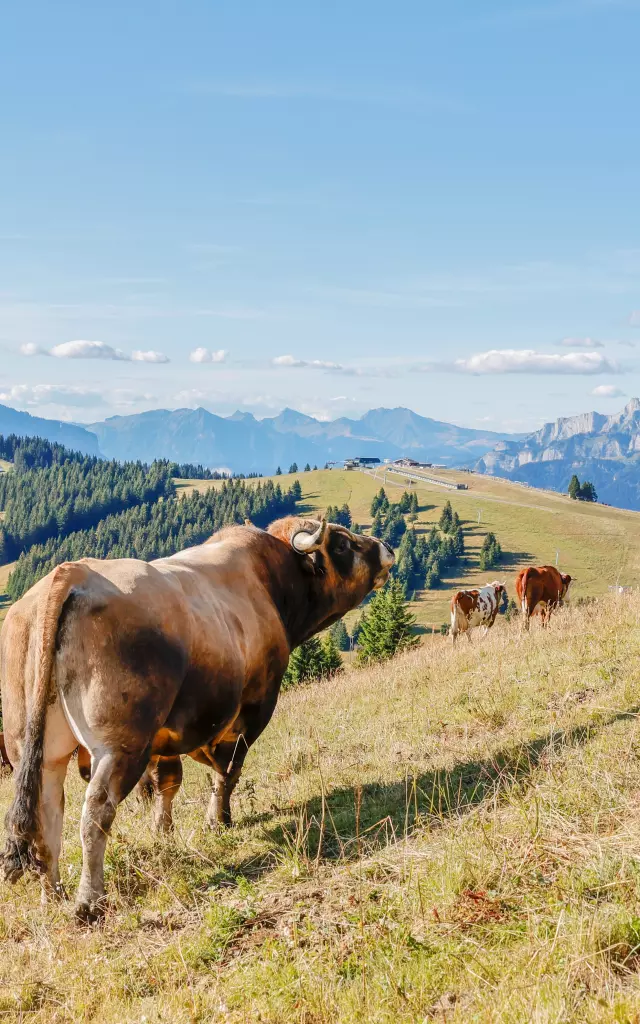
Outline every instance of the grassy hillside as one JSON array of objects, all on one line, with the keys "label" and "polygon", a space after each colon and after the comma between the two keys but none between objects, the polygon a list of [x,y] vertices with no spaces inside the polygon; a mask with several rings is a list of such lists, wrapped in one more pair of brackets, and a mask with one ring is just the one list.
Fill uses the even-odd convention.
[{"label": "grassy hillside", "polygon": [[[382,470],[376,476],[355,472],[321,470],[276,478],[286,490],[297,477],[303,488],[301,511],[316,514],[330,505],[349,504],[355,520],[365,527],[371,526],[369,510],[372,498],[383,482],[391,498],[409,486],[416,486],[421,508],[417,528],[426,531],[438,520],[443,504],[448,498],[464,522],[468,557],[460,573],[446,578],[438,590],[421,592],[413,606],[419,625],[437,627],[448,618],[448,608],[452,589],[485,583],[489,577],[505,578],[511,595],[516,572],[526,564],[554,563],[559,552],[559,568],[577,578],[571,597],[601,595],[616,581],[628,585],[640,585],[640,513],[603,506],[572,502],[568,497],[551,492],[535,490],[495,478],[444,470],[438,472],[439,477],[468,484],[468,491],[449,491],[427,482],[411,483],[402,476],[389,473],[385,483]],[[498,570],[480,574],[478,568],[478,552],[488,530],[496,533],[505,553],[504,563]],[[176,481],[178,492],[186,494],[220,485],[219,481]],[[2,595],[8,567],[0,567],[0,622],[3,616]]]},{"label": "grassy hillside", "polygon": [[[437,625],[447,620],[451,590],[457,587],[481,584],[494,577],[506,578],[510,594],[514,597],[513,580],[517,571],[526,564],[555,563],[559,551],[559,568],[578,579],[571,596],[603,594],[617,580],[626,585],[640,585],[640,513],[576,502],[554,492],[536,490],[494,478],[450,471],[437,471],[440,478],[467,483],[468,491],[449,491],[426,482],[415,485],[421,506],[418,528],[427,529],[438,520],[443,505],[448,498],[464,522],[470,562],[459,576],[447,578],[441,589],[423,592],[413,608],[419,622],[425,625]],[[361,473],[332,470],[297,474],[303,489],[302,507],[312,512],[322,511],[329,505],[349,504],[355,520],[368,528],[371,520],[369,510],[372,498],[383,482],[382,470],[376,477]],[[477,567],[479,549],[488,530],[495,532],[505,552],[504,565],[495,571],[480,573]],[[391,499],[410,484],[403,476],[388,474],[385,487]],[[212,482],[188,481],[187,488],[213,486]],[[293,478],[285,474],[278,480],[287,488]]]},{"label": "grassy hillside", "polygon": [[[0,885],[0,1009],[6,1022],[206,1022],[283,1024],[407,1024],[415,1022],[633,1022],[640,1016],[640,869],[638,686],[640,597],[607,598],[585,612],[565,610],[546,633],[536,627],[527,636],[500,620],[486,640],[454,649],[443,638],[427,638],[421,649],[383,667],[357,671],[283,695],[272,724],[250,754],[235,804],[238,825],[225,835],[211,835],[201,828],[208,793],[206,771],[189,762],[173,837],[159,838],[150,832],[147,813],[131,797],[120,810],[108,848],[107,875],[112,904],[104,927],[91,931],[74,925],[68,904],[41,908],[37,884]],[[78,825],[84,787],[71,764],[62,874],[72,895],[77,885],[80,861]],[[0,783],[0,814],[11,797],[12,782]]]}]

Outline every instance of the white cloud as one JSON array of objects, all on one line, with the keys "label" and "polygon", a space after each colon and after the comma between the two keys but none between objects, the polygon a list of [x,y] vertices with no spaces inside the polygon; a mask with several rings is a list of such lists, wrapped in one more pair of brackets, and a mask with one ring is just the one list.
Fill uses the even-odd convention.
[{"label": "white cloud", "polygon": [[214,350],[210,350],[204,347],[198,347],[190,353],[189,360],[194,363],[220,363],[225,362],[228,353],[225,349]]},{"label": "white cloud", "polygon": [[604,398],[616,398],[625,396],[625,392],[615,385],[598,385],[591,391],[591,395]]},{"label": "white cloud", "polygon": [[57,358],[68,359],[98,359],[124,361],[130,361],[130,356],[102,341],[75,340],[56,345],[51,349],[49,354]]},{"label": "white cloud", "polygon": [[115,389],[104,394],[103,398],[105,402],[112,403],[117,406],[133,406],[142,403],[148,403],[157,401],[156,396],[149,393],[142,393],[136,392],[130,389]]},{"label": "white cloud", "polygon": [[48,350],[34,343],[25,343],[19,348],[22,354],[29,357],[41,355],[46,356],[51,356],[61,359],[96,359],[118,361],[129,361],[151,363],[166,363],[170,360],[162,353],[152,350],[136,350],[130,355],[102,341],[82,340],[75,340],[61,343]]},{"label": "white cloud", "polygon": [[152,350],[136,350],[132,352],[131,358],[133,362],[138,362],[153,363],[158,364],[167,363],[170,361],[167,356],[160,352]]},{"label": "white cloud", "polygon": [[582,338],[566,337],[559,344],[565,347],[583,349],[594,349],[603,347],[603,343],[599,341],[589,337]]},{"label": "white cloud", "polygon": [[39,384],[35,385],[17,384],[0,391],[0,401],[22,408],[45,406],[93,408],[100,406],[123,406],[128,407],[156,401],[156,396],[148,393],[141,393],[125,388],[102,390],[98,388],[60,384]]},{"label": "white cloud", "polygon": [[450,369],[454,371],[473,374],[502,374],[519,373],[542,374],[595,374],[607,372],[620,372],[618,365],[597,352],[578,352],[562,354],[538,352],[530,349],[518,350],[509,349],[505,350],[492,350],[456,360],[451,364],[432,367],[438,369]]},{"label": "white cloud", "polygon": [[38,355],[49,355],[49,351],[34,343],[25,343],[20,346],[20,352],[24,355],[30,357]]},{"label": "white cloud", "polygon": [[45,405],[69,405],[85,407],[89,407],[105,403],[102,394],[96,389],[74,386],[45,384],[33,385],[20,384],[12,386],[4,391],[0,392],[0,401],[26,407]]},{"label": "white cloud", "polygon": [[290,354],[274,357],[271,364],[277,367],[294,368],[302,368],[320,370],[353,375],[359,373],[355,368],[348,367],[336,362],[315,359],[313,360],[306,360],[295,357]]}]

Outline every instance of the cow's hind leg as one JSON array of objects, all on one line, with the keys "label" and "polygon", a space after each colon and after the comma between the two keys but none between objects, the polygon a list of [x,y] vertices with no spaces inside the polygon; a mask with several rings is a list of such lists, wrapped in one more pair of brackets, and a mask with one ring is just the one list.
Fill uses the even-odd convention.
[{"label": "cow's hind leg", "polygon": [[81,921],[92,923],[102,916],[105,910],[104,859],[107,839],[118,805],[134,787],[143,773],[148,761],[149,748],[136,754],[125,753],[121,750],[105,750],[94,756],[92,776],[87,789],[81,819],[81,833],[83,852],[83,867],[76,902],[76,915]]},{"label": "cow's hind leg", "polygon": [[62,842],[63,819],[65,802],[64,787],[68,764],[77,742],[62,712],[59,702],[56,700],[49,712],[46,725],[43,750],[42,779],[39,806],[39,833],[37,838],[38,856],[44,867],[43,880],[43,903],[51,896],[64,896],[64,891],[60,879],[59,864]]},{"label": "cow's hind leg", "polygon": [[65,804],[64,783],[71,752],[66,757],[62,757],[56,762],[45,763],[43,767],[40,812],[41,835],[43,844],[43,859],[46,866],[46,873],[43,878],[43,901],[49,896],[65,896],[64,889],[60,880],[59,861],[61,849],[64,808]]},{"label": "cow's hind leg", "polygon": [[173,827],[172,808],[173,801],[178,792],[182,782],[183,772],[181,756],[154,758],[147,769],[140,784],[146,788],[150,784],[153,797],[153,822],[156,830],[162,832],[170,831]]}]

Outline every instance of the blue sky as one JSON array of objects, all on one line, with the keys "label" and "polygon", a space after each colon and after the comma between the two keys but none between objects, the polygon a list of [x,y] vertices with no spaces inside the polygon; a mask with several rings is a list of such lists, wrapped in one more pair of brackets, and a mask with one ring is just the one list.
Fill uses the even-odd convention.
[{"label": "blue sky", "polygon": [[289,405],[322,417],[360,414],[372,406],[407,405],[426,415],[467,425],[523,431],[555,417],[595,408],[609,413],[640,392],[640,136],[638,130],[640,3],[633,0],[489,0],[448,4],[425,2],[239,2],[25,3],[4,11],[0,43],[0,135],[0,402],[38,414],[84,421],[151,408],[201,405],[225,414],[239,407],[263,417]]}]

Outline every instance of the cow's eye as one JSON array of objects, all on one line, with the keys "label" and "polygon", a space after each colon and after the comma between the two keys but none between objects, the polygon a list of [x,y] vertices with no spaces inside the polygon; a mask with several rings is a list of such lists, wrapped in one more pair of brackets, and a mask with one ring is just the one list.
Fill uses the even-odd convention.
[{"label": "cow's eye", "polygon": [[350,543],[347,537],[343,535],[338,535],[334,543],[334,549],[336,553],[343,553],[347,551],[350,547]]}]

